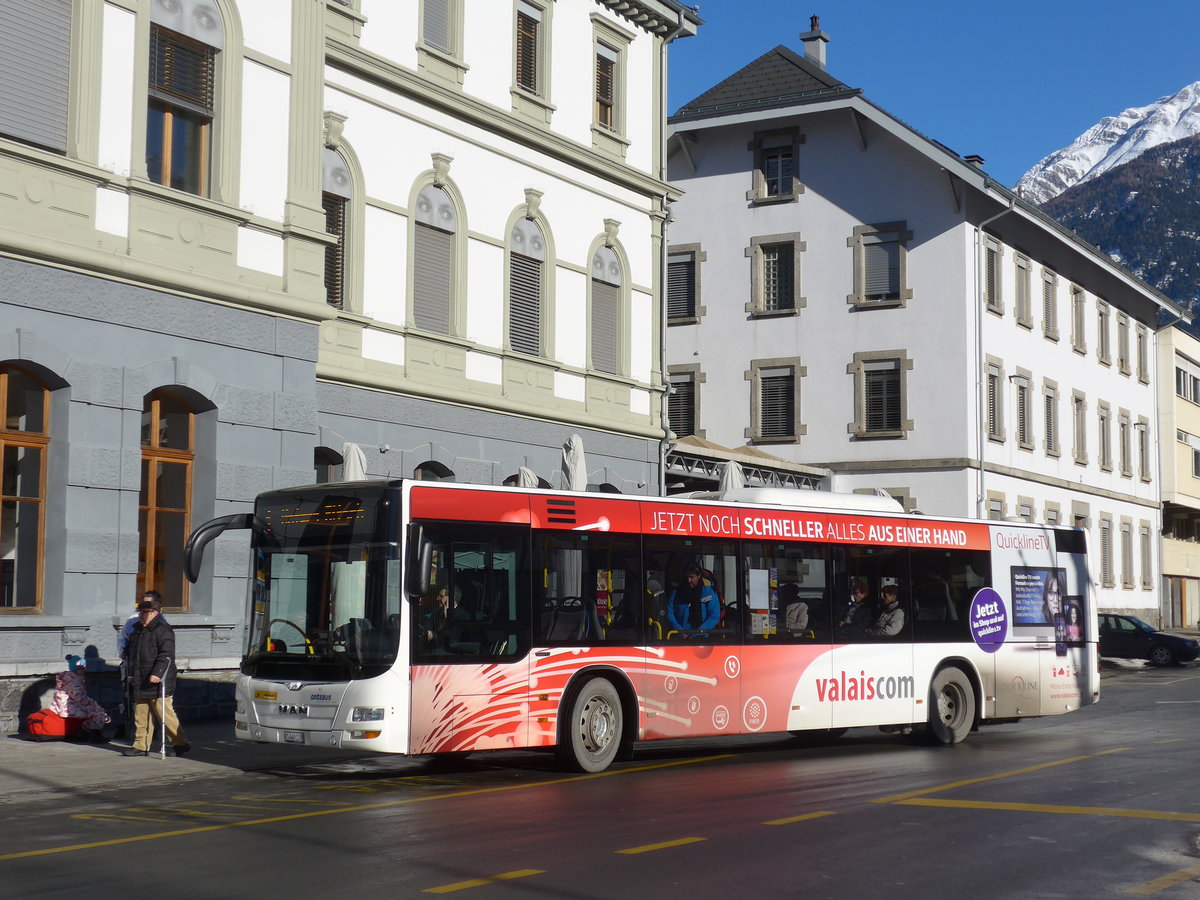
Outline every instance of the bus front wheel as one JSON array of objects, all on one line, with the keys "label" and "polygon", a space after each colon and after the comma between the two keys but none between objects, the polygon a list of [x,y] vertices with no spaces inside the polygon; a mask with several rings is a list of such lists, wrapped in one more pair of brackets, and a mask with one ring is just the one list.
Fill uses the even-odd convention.
[{"label": "bus front wheel", "polygon": [[975,694],[969,678],[958,668],[948,667],[938,672],[933,679],[930,690],[929,732],[936,741],[943,744],[955,744],[965,739],[974,725],[975,711]]},{"label": "bus front wheel", "polygon": [[608,767],[616,756],[621,744],[623,726],[621,701],[616,689],[607,679],[597,677],[589,680],[575,696],[572,701],[558,750],[559,757],[563,764],[573,770],[592,773],[602,771]]}]

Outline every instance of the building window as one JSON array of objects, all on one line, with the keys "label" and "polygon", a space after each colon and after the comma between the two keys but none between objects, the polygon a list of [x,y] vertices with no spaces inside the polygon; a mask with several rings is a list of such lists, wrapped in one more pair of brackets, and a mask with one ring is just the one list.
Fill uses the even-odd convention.
[{"label": "building window", "polygon": [[986,498],[987,519],[995,521],[1003,521],[1006,517],[1005,498],[1003,494],[995,492],[989,491]]},{"label": "building window", "polygon": [[8,0],[0,5],[0,51],[5,63],[0,69],[0,135],[60,153],[67,151],[72,17],[72,0]]},{"label": "building window", "polygon": [[1074,462],[1081,465],[1086,465],[1088,461],[1086,435],[1086,416],[1087,406],[1085,396],[1075,391],[1072,397],[1073,429],[1073,438],[1074,442],[1073,453]]},{"label": "building window", "polygon": [[1015,284],[1015,310],[1017,323],[1024,328],[1031,329],[1033,324],[1030,295],[1030,263],[1028,258],[1018,254],[1015,258],[1016,273]]},{"label": "building window", "polygon": [[986,377],[986,423],[988,439],[995,441],[1004,441],[1003,418],[1003,398],[1002,394],[1003,372],[999,364],[988,362]]},{"label": "building window", "polygon": [[327,303],[338,309],[345,309],[346,259],[346,231],[347,209],[351,196],[349,169],[341,155],[327,147],[324,151],[322,204],[325,214],[325,231],[336,238],[336,243],[326,244],[324,277]]},{"label": "building window", "polygon": [[1118,370],[1125,375],[1131,374],[1129,348],[1129,317],[1123,313],[1119,313],[1117,317],[1117,354]]},{"label": "building window", "polygon": [[46,512],[46,476],[50,438],[50,390],[30,372],[16,366],[0,364],[0,610],[27,610],[41,608],[43,549]]},{"label": "building window", "polygon": [[1032,419],[1032,403],[1030,379],[1027,373],[1018,372],[1015,378],[1016,404],[1017,421],[1016,426],[1016,435],[1019,446],[1023,449],[1033,450]]},{"label": "building window", "polygon": [[315,447],[314,452],[314,484],[322,484],[341,480],[343,457],[335,451],[327,447]]},{"label": "building window", "polygon": [[1001,257],[1001,248],[997,242],[989,238],[985,240],[984,253],[985,258],[984,279],[984,300],[987,310],[997,314],[1003,314],[1003,308],[1001,289],[1000,265]]},{"label": "building window", "polygon": [[549,42],[553,32],[552,21],[554,3],[547,3],[542,0],[517,0],[514,27],[514,62],[512,95],[513,109],[540,124],[549,124],[554,108],[549,104],[551,67],[548,62],[550,57]]},{"label": "building window", "polygon": [[855,354],[854,360],[846,369],[855,379],[855,419],[849,426],[850,433],[861,439],[902,438],[913,426],[911,420],[906,418],[907,409],[905,383],[905,375],[912,367],[912,362],[901,351],[883,351],[879,352]]},{"label": "building window", "polygon": [[1151,477],[1151,466],[1149,434],[1150,422],[1146,417],[1139,417],[1138,423],[1134,426],[1137,433],[1139,463],[1138,467],[1139,477],[1142,481],[1149,481]]},{"label": "building window", "polygon": [[543,355],[543,316],[545,289],[546,240],[536,221],[523,217],[517,219],[510,231],[508,297],[509,320],[508,325],[509,346],[512,350],[533,355]]},{"label": "building window", "polygon": [[[167,11],[162,4],[153,4],[151,13],[146,160],[148,179],[155,183],[203,196],[209,195],[215,86],[215,58],[223,43],[223,24],[219,18],[209,19],[206,28],[192,27],[191,21],[175,22],[176,13]],[[188,28],[190,35],[171,30],[167,22]]]},{"label": "building window", "polygon": [[540,76],[542,67],[539,52],[539,33],[542,12],[540,8],[519,0],[516,12],[516,29],[515,78],[518,87],[535,94],[540,93]]},{"label": "building window", "polygon": [[1061,523],[1061,509],[1056,503],[1047,502],[1044,512],[1044,520],[1047,525],[1056,526]]},{"label": "building window", "polygon": [[780,234],[753,238],[751,245],[744,253],[751,259],[751,299],[745,310],[752,315],[766,315],[794,313],[805,305],[805,299],[799,293],[799,258],[806,246],[799,238],[799,234]]},{"label": "building window", "polygon": [[1111,449],[1111,410],[1107,403],[1100,402],[1098,406],[1098,451],[1100,468],[1105,471],[1111,471],[1113,467]]},{"label": "building window", "polygon": [[1111,364],[1109,325],[1110,315],[1110,309],[1107,303],[1097,300],[1097,359],[1106,366]]},{"label": "building window", "polygon": [[1085,320],[1085,295],[1083,290],[1076,286],[1071,286],[1072,319],[1072,348],[1079,353],[1086,353]]},{"label": "building window", "polygon": [[693,435],[703,438],[703,433],[697,429],[699,418],[699,384],[704,380],[698,366],[693,365],[684,367],[671,367],[668,376],[668,383],[670,390],[668,397],[668,416],[670,429],[678,437]]},{"label": "building window", "polygon": [[752,383],[751,424],[745,435],[749,440],[757,442],[793,442],[807,431],[799,422],[800,399],[799,388],[805,369],[794,359],[755,360],[745,377]]},{"label": "building window", "polygon": [[453,333],[453,306],[455,298],[457,213],[454,203],[445,191],[433,185],[427,185],[418,193],[414,223],[413,264],[413,322],[416,328],[429,332],[448,335]]},{"label": "building window", "polygon": [[1125,477],[1132,477],[1132,426],[1130,414],[1121,409],[1118,414],[1119,464],[1120,474]]},{"label": "building window", "polygon": [[421,39],[417,46],[418,67],[424,74],[433,76],[455,88],[462,85],[467,67],[462,59],[463,31],[463,0],[420,0],[420,29]]},{"label": "building window", "polygon": [[1022,520],[1030,523],[1034,522],[1034,504],[1031,498],[1024,497],[1018,497],[1016,508],[1016,516]]},{"label": "building window", "polygon": [[1151,534],[1151,530],[1149,522],[1141,521],[1139,530],[1141,565],[1141,587],[1145,590],[1153,589],[1153,564]]},{"label": "building window", "polygon": [[1048,456],[1056,457],[1060,455],[1058,419],[1058,390],[1055,382],[1043,382],[1044,431],[1045,435],[1044,450]]},{"label": "building window", "polygon": [[1120,525],[1122,589],[1133,589],[1135,585],[1135,574],[1133,570],[1133,541],[1132,522],[1122,521]]},{"label": "building window", "polygon": [[1109,588],[1114,587],[1112,533],[1112,519],[1106,516],[1102,516],[1100,522],[1100,538],[1101,586]]},{"label": "building window", "polygon": [[667,283],[667,312],[669,324],[692,324],[698,321],[705,311],[700,305],[700,274],[701,264],[705,258],[698,245],[681,245],[670,248],[668,254]]},{"label": "building window", "polygon": [[146,396],[142,416],[142,464],[139,512],[139,558],[137,594],[153,589],[162,593],[168,606],[187,609],[187,584],[183,574],[183,549],[190,523],[195,436],[195,413],[191,406],[176,393],[168,389],[157,389]]},{"label": "building window", "polygon": [[1057,302],[1057,280],[1055,274],[1047,270],[1043,270],[1043,333],[1046,338],[1055,341],[1059,340]]},{"label": "building window", "polygon": [[860,306],[903,306],[912,296],[912,291],[906,288],[906,242],[912,239],[912,234],[906,230],[903,222],[866,226],[856,226],[852,237],[846,242],[854,251],[854,293],[846,297],[849,304]]},{"label": "building window", "polygon": [[603,43],[599,43],[596,48],[595,69],[595,121],[597,125],[610,131],[616,131],[617,67],[619,60],[619,51]]},{"label": "building window", "polygon": [[1148,332],[1145,326],[1139,324],[1136,329],[1136,354],[1137,376],[1139,381],[1144,384],[1148,384],[1150,379],[1148,364]]},{"label": "building window", "polygon": [[798,149],[804,139],[796,128],[757,133],[747,148],[753,155],[751,174],[752,181],[750,190],[746,194],[746,199],[752,203],[772,203],[793,201],[804,189],[797,176]]},{"label": "building window", "polygon": [[1200,478],[1200,450],[1193,448],[1192,451],[1192,476],[1195,478]]},{"label": "building window", "polygon": [[610,374],[619,374],[622,357],[621,334],[621,299],[623,280],[623,268],[613,248],[603,246],[594,253],[592,263],[590,328],[591,338],[591,368]]}]

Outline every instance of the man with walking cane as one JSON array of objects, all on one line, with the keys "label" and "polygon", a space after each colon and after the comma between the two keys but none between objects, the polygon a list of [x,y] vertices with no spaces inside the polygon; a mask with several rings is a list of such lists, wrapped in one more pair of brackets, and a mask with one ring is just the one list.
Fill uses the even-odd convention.
[{"label": "man with walking cane", "polygon": [[161,752],[164,757],[181,755],[189,751],[190,747],[173,707],[173,696],[176,682],[175,639],[173,630],[161,613],[161,598],[155,591],[148,591],[138,605],[139,622],[127,643],[125,658],[127,677],[135,702],[132,746],[124,751],[125,756],[148,756],[153,739],[152,719],[162,726]]}]

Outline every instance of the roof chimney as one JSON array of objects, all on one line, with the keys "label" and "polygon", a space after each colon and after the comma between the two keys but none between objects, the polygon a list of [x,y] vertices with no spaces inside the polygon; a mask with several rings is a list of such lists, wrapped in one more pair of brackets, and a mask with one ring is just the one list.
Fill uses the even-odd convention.
[{"label": "roof chimney", "polygon": [[973,166],[982,169],[985,161],[983,156],[972,154],[963,157],[964,161]]},{"label": "roof chimney", "polygon": [[830,37],[820,29],[818,16],[814,15],[810,17],[810,32],[800,34],[800,38],[805,46],[805,58],[814,63],[823,71],[826,67],[826,44],[830,41]]}]

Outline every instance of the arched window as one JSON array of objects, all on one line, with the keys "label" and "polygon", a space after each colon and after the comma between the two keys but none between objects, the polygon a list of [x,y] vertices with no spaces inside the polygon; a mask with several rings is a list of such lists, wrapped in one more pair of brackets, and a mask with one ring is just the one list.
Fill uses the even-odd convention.
[{"label": "arched window", "polygon": [[151,11],[146,159],[148,177],[153,182],[203,196],[209,195],[216,88],[216,56],[224,48],[225,31],[222,17],[213,0],[153,0]]},{"label": "arched window", "polygon": [[455,476],[452,470],[437,461],[430,460],[422,463],[414,469],[414,479],[424,481],[453,481]]},{"label": "arched window", "polygon": [[447,192],[433,185],[428,185],[419,192],[416,204],[414,232],[413,281],[413,323],[418,329],[439,334],[452,334],[455,272],[455,237],[457,229],[457,214],[454,203]]},{"label": "arched window", "polygon": [[596,370],[614,375],[620,373],[621,353],[620,307],[623,278],[622,265],[613,249],[603,245],[594,253],[591,266],[591,313],[590,320],[591,342],[591,366]]},{"label": "arched window", "polygon": [[519,218],[510,231],[509,256],[509,313],[508,332],[510,349],[537,356],[543,354],[542,333],[543,302],[545,278],[546,240],[536,221],[526,218]]},{"label": "arched window", "polygon": [[46,513],[46,472],[48,463],[50,390],[31,373],[17,366],[0,363],[0,540],[0,609],[37,609],[41,605],[43,541]]},{"label": "arched window", "polygon": [[196,411],[179,393],[169,388],[162,388],[151,392],[144,399],[141,436],[142,466],[139,508],[139,562],[137,591],[156,590],[163,594],[165,606],[187,609],[187,583],[183,576],[182,552],[190,524],[192,479],[195,456]]},{"label": "arched window", "polygon": [[343,463],[343,457],[338,453],[327,447],[316,447],[314,453],[315,483],[322,484],[340,480],[341,473],[340,468]]},{"label": "arched window", "polygon": [[327,303],[339,310],[345,307],[347,210],[351,196],[351,179],[346,161],[336,150],[325,148],[323,160],[323,185],[322,202],[325,213],[325,230],[337,238],[336,243],[327,245],[325,252],[325,271],[324,276]]}]

